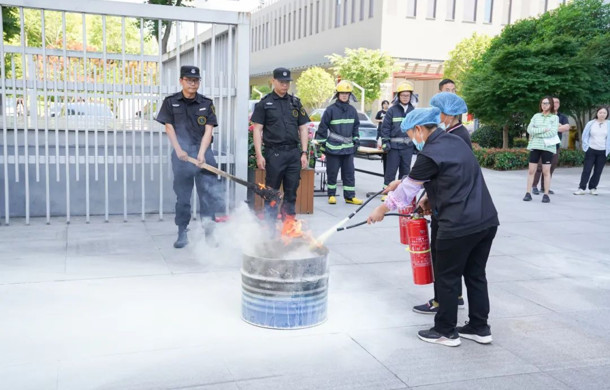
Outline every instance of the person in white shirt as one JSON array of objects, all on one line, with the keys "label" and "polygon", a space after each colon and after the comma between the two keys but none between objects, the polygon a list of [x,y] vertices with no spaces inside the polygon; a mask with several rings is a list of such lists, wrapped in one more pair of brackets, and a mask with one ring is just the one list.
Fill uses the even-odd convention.
[{"label": "person in white shirt", "polygon": [[[586,124],[582,137],[582,147],[585,152],[585,157],[583,169],[578,190],[574,192],[574,195],[584,195],[588,184],[591,195],[598,195],[597,187],[610,150],[609,121],[608,122],[609,111],[608,107],[601,107],[596,110],[595,118]],[[593,169],[593,175],[590,174]]]}]

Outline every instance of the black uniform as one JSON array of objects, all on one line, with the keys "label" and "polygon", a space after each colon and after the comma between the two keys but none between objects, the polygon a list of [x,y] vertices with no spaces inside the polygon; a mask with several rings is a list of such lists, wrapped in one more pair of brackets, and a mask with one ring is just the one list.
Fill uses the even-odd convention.
[{"label": "black uniform", "polygon": [[[381,129],[383,121],[384,118],[387,111],[382,109],[382,110],[378,111],[375,117],[375,119],[380,121],[378,124],[377,135],[377,139],[381,139]],[[382,157],[383,171],[385,176],[387,161],[387,154],[385,153],[381,155]]]},{"label": "black uniform", "polygon": [[321,144],[321,150],[325,152],[326,156],[327,181],[328,189],[328,196],[335,196],[336,192],[338,171],[341,169],[344,196],[347,200],[355,197],[355,182],[354,155],[360,143],[359,138],[359,123],[358,114],[355,108],[348,103],[337,100],[334,104],[326,108],[320,122],[315,137]]},{"label": "black uniform", "polygon": [[[252,123],[263,124],[263,133],[264,155],[266,163],[266,185],[276,189],[283,185],[284,197],[282,208],[282,215],[295,215],[296,195],[300,180],[301,160],[301,154],[299,132],[299,126],[308,122],[309,118],[299,99],[289,93],[281,97],[272,91],[257,103],[251,118]],[[266,209],[270,218],[277,214],[276,206],[266,203]]]},{"label": "black uniform", "polygon": [[[215,127],[218,125],[212,100],[200,94],[196,94],[195,99],[188,99],[183,96],[182,91],[165,98],[156,120],[163,124],[171,124],[174,128],[179,145],[190,157],[197,158],[206,125],[211,125]],[[190,162],[179,160],[174,150],[171,155],[174,178],[173,188],[177,198],[175,209],[175,224],[184,229],[189,224],[191,213],[191,199],[193,183],[195,183],[200,203],[200,216],[214,218],[216,212],[220,212],[223,207],[222,185],[220,185],[215,175],[199,168]],[[205,162],[211,166],[218,167],[212,151],[209,147],[205,154]]]},{"label": "black uniform", "polygon": [[438,228],[436,244],[435,286],[438,292],[439,309],[435,317],[435,330],[446,337],[456,333],[458,288],[462,274],[466,283],[469,305],[469,325],[476,330],[483,331],[488,327],[489,302],[485,269],[492,242],[499,224],[497,212],[485,183],[478,163],[472,152],[462,140],[439,129],[428,137],[409,176],[412,180],[423,181],[434,215],[438,221]]},{"label": "black uniform", "polygon": [[412,141],[408,137],[400,128],[400,126],[406,114],[414,109],[413,104],[409,103],[404,110],[398,99],[388,110],[384,118],[381,129],[382,146],[387,153],[387,158],[386,169],[384,173],[384,185],[387,185],[396,179],[396,173],[399,172],[399,179],[409,174],[413,149]]}]

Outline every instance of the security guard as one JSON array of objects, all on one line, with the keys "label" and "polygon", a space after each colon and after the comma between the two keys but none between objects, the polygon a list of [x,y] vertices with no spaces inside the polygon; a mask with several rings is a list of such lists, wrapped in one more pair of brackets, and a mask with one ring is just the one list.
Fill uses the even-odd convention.
[{"label": "security guard", "polygon": [[[387,154],[387,158],[386,169],[384,175],[384,186],[386,186],[395,180],[397,171],[400,179],[409,174],[413,150],[413,146],[411,141],[405,133],[400,130],[400,125],[406,114],[412,111],[414,107],[411,102],[412,95],[414,89],[412,84],[408,82],[402,82],[397,86],[396,93],[396,100],[387,112],[382,123],[381,132],[382,148]],[[384,195],[381,200],[386,200]]]},{"label": "security guard", "polygon": [[[439,306],[433,329],[418,331],[418,337],[424,341],[449,346],[459,346],[461,337],[485,344],[492,342],[492,335],[487,321],[490,310],[486,276],[486,266],[492,243],[499,224],[497,212],[485,183],[480,167],[470,148],[458,137],[447,133],[438,127],[440,120],[440,109],[434,108],[416,109],[406,116],[402,126],[420,152],[414,165],[407,178],[392,182],[386,189],[389,193],[386,202],[375,209],[368,218],[369,223],[381,221],[387,211],[410,204],[423,185],[429,198],[428,204],[419,204],[426,210],[430,210],[438,219],[438,229],[436,249],[435,282],[438,293]],[[466,283],[469,305],[469,323],[457,328],[458,290],[462,274]]]},{"label": "security guard", "polygon": [[[283,68],[276,68],[273,72],[272,85],[273,91],[262,98],[260,102],[256,104],[251,120],[253,124],[253,137],[258,168],[266,170],[266,185],[276,189],[283,185],[284,196],[281,213],[283,219],[294,219],[295,211],[296,196],[300,178],[300,170],[307,167],[308,161],[308,131],[305,125],[309,122],[309,118],[299,99],[287,92],[292,80],[290,70]],[[267,202],[265,205],[268,221],[274,224],[277,216],[277,205]],[[263,143],[265,147],[264,154],[262,148]]]},{"label": "security guard", "polygon": [[179,81],[182,87],[182,91],[166,97],[156,118],[158,122],[165,125],[165,130],[173,148],[171,158],[174,177],[173,188],[177,198],[175,209],[175,222],[178,227],[178,238],[174,244],[174,248],[182,248],[188,244],[187,229],[191,216],[191,197],[194,183],[196,186],[200,204],[200,214],[202,223],[208,243],[215,245],[213,237],[215,211],[219,212],[223,208],[222,190],[216,176],[195,166],[186,159],[190,156],[217,168],[213,153],[209,147],[212,141],[213,128],[218,125],[212,100],[202,95],[197,92],[201,81],[199,68],[192,66],[182,66],[180,70],[180,77]]},{"label": "security guard", "polygon": [[349,104],[350,98],[354,99],[352,94],[353,86],[349,81],[343,80],[336,87],[335,103],[325,109],[315,136],[320,146],[320,150],[326,154],[326,164],[329,204],[336,204],[337,172],[341,169],[345,203],[360,205],[363,201],[355,197],[355,181],[354,156],[360,143],[359,136],[359,122],[357,110]]}]

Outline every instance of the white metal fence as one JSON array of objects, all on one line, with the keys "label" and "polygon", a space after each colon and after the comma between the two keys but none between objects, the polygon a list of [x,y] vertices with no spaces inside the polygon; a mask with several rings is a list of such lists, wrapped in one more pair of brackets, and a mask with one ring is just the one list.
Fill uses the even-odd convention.
[{"label": "white metal fence", "polygon": [[[2,106],[0,150],[0,214],[7,225],[12,217],[25,217],[26,225],[32,216],[44,216],[49,223],[52,216],[64,216],[67,223],[73,215],[83,215],[88,222],[91,215],[103,215],[106,221],[113,214],[122,214],[124,221],[131,214],[139,214],[142,219],[151,212],[163,218],[164,210],[172,210],[175,198],[171,186],[170,146],[163,129],[154,119],[164,96],[179,91],[178,74],[181,65],[192,64],[201,67],[203,80],[200,92],[214,100],[220,125],[216,128],[213,149],[222,168],[244,178],[247,173],[247,137],[241,136],[247,127],[249,15],[241,13],[103,1],[77,2],[66,0],[0,0],[0,7],[12,7],[19,16],[19,31],[17,43],[1,42],[0,52],[4,65],[0,79]],[[174,32],[175,50],[162,54],[161,46],[154,52],[147,52],[149,36],[145,21],[158,27],[157,42],[161,42],[162,21],[170,21]],[[41,38],[38,44],[26,41],[26,18],[33,15],[41,26]],[[245,190],[227,182],[228,206],[245,199]],[[101,40],[95,49],[88,27],[93,17],[101,28]],[[109,50],[110,31],[107,23],[113,23],[113,33],[120,24],[119,50]],[[74,32],[74,27],[66,24],[76,20],[80,23],[79,42],[67,41],[68,30]],[[195,38],[187,42],[180,41],[180,28],[194,28]],[[126,29],[137,25],[138,38],[126,36]],[[197,202],[193,202],[195,215]]]}]

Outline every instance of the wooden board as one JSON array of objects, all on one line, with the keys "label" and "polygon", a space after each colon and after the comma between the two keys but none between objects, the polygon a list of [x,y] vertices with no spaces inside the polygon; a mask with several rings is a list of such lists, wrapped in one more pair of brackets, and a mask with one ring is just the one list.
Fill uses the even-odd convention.
[{"label": "wooden board", "polygon": [[358,149],[358,153],[369,154],[384,154],[385,152],[383,150],[375,148],[367,147],[360,146]]},{"label": "wooden board", "polygon": [[[315,171],[312,169],[301,169],[301,178],[299,186],[297,190],[296,209],[296,214],[312,214],[314,207],[314,185]],[[256,169],[255,174],[255,183],[265,183],[265,171],[260,169]],[[264,207],[264,200],[259,196],[255,194],[254,205],[254,210],[262,210]]]}]

